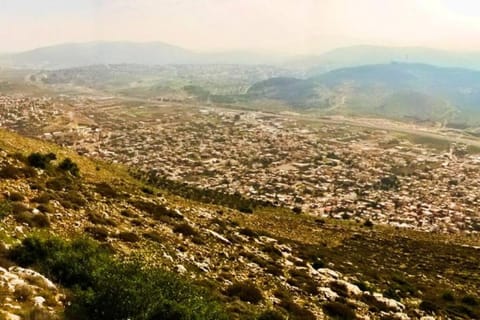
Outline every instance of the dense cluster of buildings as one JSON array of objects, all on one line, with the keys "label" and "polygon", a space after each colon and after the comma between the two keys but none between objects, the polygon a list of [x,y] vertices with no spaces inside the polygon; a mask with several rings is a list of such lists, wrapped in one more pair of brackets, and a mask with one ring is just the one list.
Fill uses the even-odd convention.
[{"label": "dense cluster of buildings", "polygon": [[[347,127],[325,122],[307,123],[292,116],[283,116],[251,111],[237,111],[211,108],[179,107],[121,107],[106,103],[100,107],[92,102],[89,107],[77,110],[96,124],[71,126],[60,134],[44,132],[43,137],[76,149],[80,153],[134,166],[146,172],[153,171],[169,179],[186,182],[196,186],[232,193],[238,192],[248,197],[290,207],[312,215],[379,223],[428,231],[454,232],[459,231],[480,232],[480,215],[477,209],[480,203],[480,157],[466,152],[460,145],[452,145],[449,150],[438,150],[410,142],[408,138],[375,129]],[[2,125],[11,125],[1,114]]]}]

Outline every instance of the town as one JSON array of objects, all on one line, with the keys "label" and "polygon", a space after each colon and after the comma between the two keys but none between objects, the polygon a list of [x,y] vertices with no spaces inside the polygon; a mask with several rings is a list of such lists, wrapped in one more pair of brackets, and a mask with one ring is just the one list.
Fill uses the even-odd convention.
[{"label": "town", "polygon": [[290,208],[310,215],[396,226],[426,231],[453,232],[480,232],[480,217],[474,208],[478,205],[480,177],[477,168],[480,157],[468,153],[465,146],[452,144],[447,150],[440,150],[410,141],[383,130],[348,127],[325,123],[313,124],[287,116],[283,117],[255,111],[241,111],[197,106],[117,106],[117,101],[79,98],[69,104],[45,97],[37,98],[1,96],[0,100],[3,106],[1,117],[2,126],[40,137],[74,149],[79,153],[131,166],[143,172],[153,172],[157,175],[176,181],[185,181],[192,185],[233,194],[237,192],[246,197]]}]

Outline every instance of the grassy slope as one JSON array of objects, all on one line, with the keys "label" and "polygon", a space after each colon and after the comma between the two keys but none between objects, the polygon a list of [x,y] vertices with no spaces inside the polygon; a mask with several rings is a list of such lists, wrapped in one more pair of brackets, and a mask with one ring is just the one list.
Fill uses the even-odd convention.
[{"label": "grassy slope", "polygon": [[[412,308],[418,308],[418,303],[423,300],[431,301],[440,309],[440,313],[454,315],[463,305],[458,300],[468,294],[477,295],[476,288],[480,287],[480,278],[478,272],[478,258],[479,250],[465,245],[480,245],[479,236],[430,234],[404,230],[398,230],[382,226],[368,228],[352,222],[331,220],[323,221],[307,215],[293,215],[289,210],[279,209],[261,209],[249,216],[236,211],[212,205],[205,205],[173,195],[175,190],[162,191],[170,206],[182,208],[183,212],[194,212],[187,217],[195,222],[198,229],[209,228],[228,236],[242,228],[248,228],[259,233],[264,233],[292,247],[297,257],[314,254],[330,267],[352,277],[378,291],[411,299]],[[131,192],[134,197],[138,197],[138,191],[142,184],[129,176],[125,167],[112,165],[78,156],[73,152],[43,141],[29,139],[0,129],[0,147],[9,153],[54,152],[59,158],[70,157],[79,165],[85,183],[107,182],[116,188]],[[139,244],[119,243],[117,248],[123,248],[125,252],[145,252],[150,255],[155,255],[162,248],[174,252],[179,241],[169,234],[164,236],[161,245],[150,242]],[[208,243],[198,246],[186,241],[179,245],[188,251],[208,254],[213,247],[220,251],[232,249],[233,258],[237,253],[235,248],[228,249],[225,245],[213,244],[204,239]],[[218,221],[206,219],[196,215],[195,210],[202,210],[208,212],[223,212],[219,219],[228,225],[222,232]],[[118,228],[125,228],[129,222],[126,217],[116,216],[113,211],[111,217],[116,219]],[[451,290],[458,301],[454,302],[443,301],[442,294]],[[156,222],[148,219],[136,228],[141,232],[144,224],[159,225],[170,222]],[[480,306],[473,306],[468,307],[480,313]],[[217,282],[212,286],[220,288]],[[113,203],[122,201],[112,199]],[[217,257],[222,263],[224,258]]]}]

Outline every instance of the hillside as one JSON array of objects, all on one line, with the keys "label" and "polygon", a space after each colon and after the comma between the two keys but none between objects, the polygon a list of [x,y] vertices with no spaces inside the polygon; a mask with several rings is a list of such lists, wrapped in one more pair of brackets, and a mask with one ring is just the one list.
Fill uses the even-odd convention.
[{"label": "hillside", "polygon": [[[371,115],[380,115],[389,118],[409,118],[423,120],[438,121],[442,120],[453,121],[480,106],[480,72],[466,69],[450,68],[443,68],[420,64],[391,63],[380,65],[371,65],[334,70],[305,80],[285,80],[273,79],[258,83],[249,89],[248,94],[252,99],[270,99],[286,101],[292,106],[305,109],[309,108],[326,112]],[[479,119],[469,119],[475,121]]]},{"label": "hillside", "polygon": [[480,53],[476,52],[457,52],[418,47],[390,47],[361,45],[335,49],[316,56],[315,55],[300,57],[291,61],[286,65],[296,68],[302,68],[308,71],[309,76],[313,76],[336,69],[350,67],[372,64],[385,64],[393,62],[410,63],[420,63],[436,65],[443,67],[451,67],[475,69],[480,69]]},{"label": "hillside", "polygon": [[[377,318],[388,316],[394,319],[418,318],[428,315],[474,318],[480,313],[476,289],[480,283],[476,274],[478,249],[469,245],[479,245],[477,237],[465,235],[430,234],[359,223],[320,219],[282,208],[253,204],[251,213],[195,200],[202,189],[191,190],[182,197],[176,195],[176,188],[158,189],[133,178],[125,168],[81,157],[68,150],[37,140],[33,140],[0,130],[0,188],[2,199],[0,279],[2,286],[3,317],[17,313],[22,320],[37,317],[76,319],[74,315],[83,314],[82,319],[97,319],[99,310],[111,310],[102,319],[155,319],[162,310],[162,319],[176,319],[196,315],[193,319],[286,319],[314,319],[333,318],[352,319],[362,316]],[[134,265],[140,259],[151,273],[145,274]],[[124,298],[137,302],[119,308]],[[148,284],[162,284],[160,293]],[[152,296],[148,299],[134,292],[143,292]],[[35,269],[39,274],[15,266]],[[112,274],[108,266],[113,264],[116,269]],[[50,283],[42,274],[55,282]]]}]

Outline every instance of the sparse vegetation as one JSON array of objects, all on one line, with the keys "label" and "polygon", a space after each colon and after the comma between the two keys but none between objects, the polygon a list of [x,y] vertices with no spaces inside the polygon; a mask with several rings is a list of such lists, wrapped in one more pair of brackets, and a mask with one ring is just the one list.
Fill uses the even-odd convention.
[{"label": "sparse vegetation", "polygon": [[192,285],[172,274],[159,269],[144,269],[139,262],[122,262],[113,260],[110,253],[90,240],[84,239],[77,239],[70,242],[66,242],[56,238],[46,239],[35,237],[30,237],[23,240],[22,244],[13,248],[9,254],[10,259],[24,266],[33,266],[46,274],[50,274],[54,279],[72,290],[73,296],[66,312],[67,319],[109,319],[113,320],[124,319],[152,320],[159,319],[227,319],[226,315],[219,304],[209,296],[208,292]]},{"label": "sparse vegetation", "polygon": [[59,169],[63,171],[68,172],[72,175],[74,176],[78,176],[80,171],[78,165],[75,163],[69,158],[65,158],[58,166]]},{"label": "sparse vegetation", "polygon": [[327,303],[323,305],[323,309],[327,315],[328,314],[332,319],[343,320],[352,320],[357,319],[356,315],[354,311],[351,307],[350,307],[345,304],[337,302],[327,302]]},{"label": "sparse vegetation", "polygon": [[36,152],[34,152],[29,155],[26,160],[27,160],[28,165],[32,166],[33,167],[42,169],[46,169],[50,166],[50,162],[57,159],[56,154],[52,153],[44,154]]},{"label": "sparse vegetation", "polygon": [[255,284],[249,281],[244,281],[246,282],[241,282],[235,283],[230,286],[226,289],[226,295],[233,297],[237,297],[241,300],[246,302],[250,302],[256,304],[263,300],[263,295],[262,293]]}]

